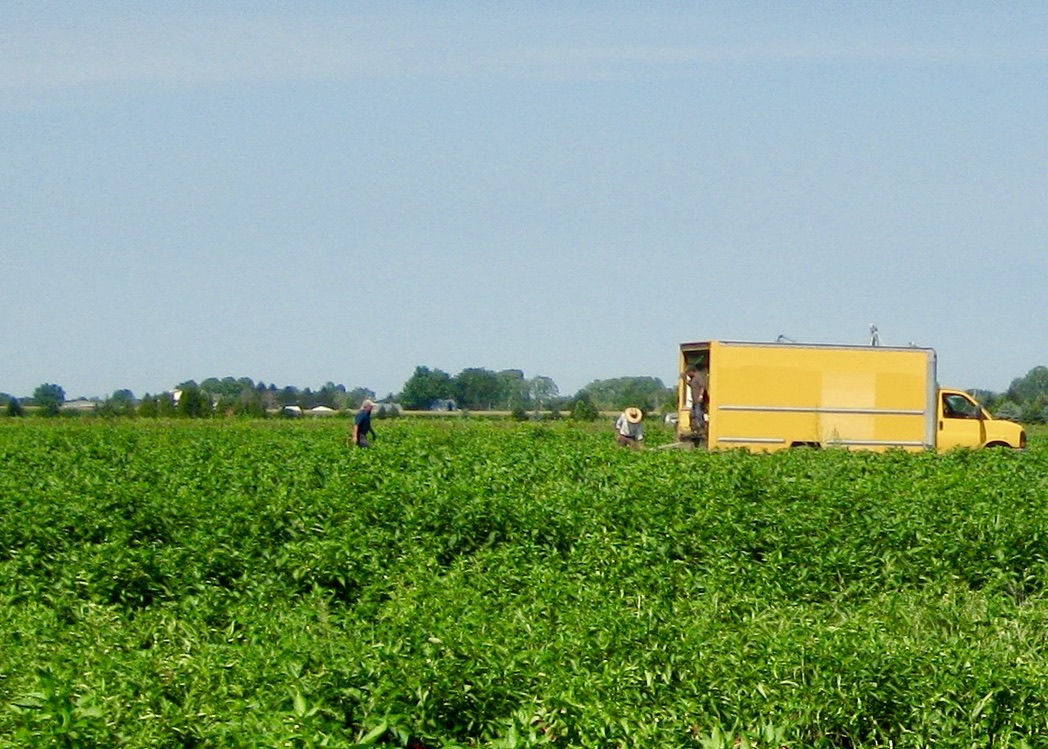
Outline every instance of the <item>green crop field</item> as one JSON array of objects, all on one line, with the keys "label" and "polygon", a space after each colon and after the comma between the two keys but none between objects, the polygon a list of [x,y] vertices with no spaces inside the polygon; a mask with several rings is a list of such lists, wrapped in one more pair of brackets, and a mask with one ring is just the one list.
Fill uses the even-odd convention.
[{"label": "green crop field", "polygon": [[1028,747],[1048,745],[1048,433],[1034,432],[1029,450],[884,455],[808,450],[767,455],[615,449],[610,428],[463,420],[396,420],[376,423],[380,437],[370,451],[348,448],[346,422],[174,422],[7,419],[0,429],[0,747],[526,747]]}]

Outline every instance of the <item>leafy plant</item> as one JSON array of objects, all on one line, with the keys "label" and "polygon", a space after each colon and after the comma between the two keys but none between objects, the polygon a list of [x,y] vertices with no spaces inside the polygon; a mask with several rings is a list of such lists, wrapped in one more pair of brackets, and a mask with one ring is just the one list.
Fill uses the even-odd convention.
[{"label": "leafy plant", "polygon": [[616,450],[604,424],[392,419],[372,451],[346,450],[344,423],[316,421],[156,420],[127,421],[7,420],[0,428],[0,702],[0,745],[536,747],[540,746],[731,747],[1036,746],[1048,730],[1047,582],[1048,578],[1048,432],[1032,430],[1030,450],[928,454],[809,451],[767,454]]}]

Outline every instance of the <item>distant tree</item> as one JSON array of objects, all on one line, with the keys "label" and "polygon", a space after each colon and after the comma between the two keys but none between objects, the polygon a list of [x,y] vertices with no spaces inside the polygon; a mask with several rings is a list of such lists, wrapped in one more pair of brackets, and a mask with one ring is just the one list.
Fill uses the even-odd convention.
[{"label": "distant tree", "polygon": [[526,379],[522,370],[510,369],[501,371],[497,375],[501,386],[502,398],[499,407],[512,412],[525,411],[530,405],[529,383]]},{"label": "distant tree", "polygon": [[238,398],[234,401],[232,411],[234,415],[261,418],[266,416],[266,409],[262,395],[255,387],[241,383],[242,387]]},{"label": "distant tree", "polygon": [[985,408],[992,411],[1000,404],[1006,400],[1006,396],[995,392],[983,389],[972,389],[967,391],[975,399]]},{"label": "distant tree", "polygon": [[49,416],[55,416],[59,414],[62,405],[65,401],[65,392],[61,387],[55,384],[46,383],[37,387],[34,392],[33,399],[34,403],[41,408],[42,413]]},{"label": "distant tree", "polygon": [[179,416],[190,418],[202,418],[211,415],[211,401],[210,396],[194,384],[181,388],[181,393],[177,403],[176,411]]},{"label": "distant tree", "polygon": [[528,386],[528,391],[533,403],[536,414],[542,410],[543,405],[559,394],[559,390],[556,384],[552,378],[545,376],[536,376],[529,381]]},{"label": "distant tree", "polygon": [[[234,395],[239,392],[239,388],[231,390],[226,387],[221,379],[214,377],[209,377],[198,383],[201,390],[210,394],[217,399],[224,395]],[[232,378],[226,378],[231,384],[235,384]],[[187,383],[179,387],[182,388],[190,384]]]},{"label": "distant tree", "polygon": [[138,416],[148,418],[156,418],[159,414],[159,406],[157,397],[146,393],[139,402],[138,409]]},{"label": "distant tree", "polygon": [[1040,399],[1048,399],[1048,366],[1036,366],[1023,377],[1014,379],[1007,392],[1008,399],[1023,404]]},{"label": "distant tree", "polygon": [[325,386],[315,393],[314,398],[314,406],[322,406],[330,408],[335,408],[335,392],[329,389]]},{"label": "distant tree", "polygon": [[588,392],[584,390],[577,394],[571,407],[571,415],[574,420],[579,421],[586,421],[590,422],[595,421],[599,418],[599,412]]},{"label": "distant tree", "polygon": [[177,415],[177,407],[172,393],[168,392],[156,396],[156,400],[158,412],[158,416],[168,418],[173,417]]},{"label": "distant tree", "polygon": [[505,390],[503,382],[495,372],[481,368],[468,368],[463,370],[454,378],[455,392],[455,398],[461,408],[480,410],[489,410],[496,407],[499,402],[505,400]]},{"label": "distant tree", "polygon": [[289,386],[285,386],[279,393],[277,397],[277,401],[280,406],[287,406],[298,405],[300,395],[296,387]]},{"label": "distant tree", "polygon": [[648,377],[627,378],[620,395],[618,408],[624,408],[630,405],[639,405],[645,413],[654,412],[665,400],[667,390],[659,378]]},{"label": "distant tree", "polygon": [[678,394],[676,389],[668,387],[665,390],[664,397],[659,405],[663,413],[673,413],[677,411],[678,405]]},{"label": "distant tree", "polygon": [[[355,410],[359,409],[364,400],[369,399],[373,401],[376,399],[376,393],[370,389],[362,387],[357,387],[347,393],[343,408]],[[394,400],[391,394],[388,400]]]},{"label": "distant tree", "polygon": [[346,399],[346,390],[344,385],[337,385],[329,381],[324,386],[317,394],[316,399],[316,405],[320,405],[335,409],[339,409],[344,406]]},{"label": "distant tree", "polygon": [[561,393],[556,396],[550,397],[544,402],[544,406],[547,411],[570,411],[575,403],[575,396],[566,396]]},{"label": "distant tree", "polygon": [[449,374],[439,369],[432,370],[424,366],[417,366],[413,374],[406,383],[398,399],[408,410],[426,410],[435,401],[455,398],[455,386]]},{"label": "distant tree", "polygon": [[125,389],[116,391],[97,408],[99,415],[112,417],[113,416],[132,416],[136,414],[135,401],[132,391]]},{"label": "distant tree", "polygon": [[[207,394],[212,401],[223,404],[234,404],[240,400],[245,390],[255,390],[255,384],[252,378],[246,377],[235,378],[230,375],[222,378],[210,377],[204,380],[199,384],[199,388],[203,393]],[[179,387],[184,389],[194,383],[190,381]]]},{"label": "distant tree", "polygon": [[630,406],[636,406],[647,412],[655,411],[667,399],[667,389],[659,378],[652,377],[625,377],[595,381],[584,387],[600,410],[618,410]]},{"label": "distant tree", "polygon": [[1020,411],[1020,418],[1023,423],[1028,424],[1044,424],[1048,418],[1048,412],[1046,412],[1046,404],[1042,398],[1028,400],[1021,404]]},{"label": "distant tree", "polygon": [[129,389],[120,389],[113,392],[109,400],[116,411],[122,415],[129,415],[134,413],[135,399],[133,392]]},{"label": "distant tree", "polygon": [[1016,403],[1006,400],[1000,403],[993,412],[995,418],[1006,419],[1014,421],[1022,421],[1022,409]]},{"label": "distant tree", "polygon": [[24,409],[18,398],[12,396],[8,398],[5,408],[6,415],[10,417],[21,417],[25,415]]},{"label": "distant tree", "polygon": [[274,385],[267,386],[260,381],[255,388],[262,403],[263,407],[266,411],[273,410],[277,410],[279,406],[277,398],[279,392]]}]

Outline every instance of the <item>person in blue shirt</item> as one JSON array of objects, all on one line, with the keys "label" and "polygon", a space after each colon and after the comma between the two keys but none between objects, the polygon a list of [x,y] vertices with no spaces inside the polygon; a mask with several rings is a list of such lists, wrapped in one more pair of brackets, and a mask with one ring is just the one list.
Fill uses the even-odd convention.
[{"label": "person in blue shirt", "polygon": [[371,424],[371,415],[374,405],[370,399],[366,399],[362,404],[360,409],[354,418],[354,423],[352,435],[353,444],[360,447],[370,447],[368,437],[374,438],[376,436]]}]

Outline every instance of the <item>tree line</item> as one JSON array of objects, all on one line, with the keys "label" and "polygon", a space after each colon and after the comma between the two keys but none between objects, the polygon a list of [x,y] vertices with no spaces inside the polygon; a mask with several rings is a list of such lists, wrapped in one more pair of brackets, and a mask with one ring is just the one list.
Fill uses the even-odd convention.
[{"label": "tree line", "polygon": [[[137,397],[128,389],[119,389],[108,397],[94,401],[93,411],[102,415],[133,415],[149,417],[203,417],[217,414],[261,417],[293,407],[306,411],[321,406],[338,411],[357,410],[366,398],[378,402],[381,416],[405,410],[435,410],[505,411],[520,416],[538,413],[569,414],[578,418],[595,418],[602,411],[617,410],[633,405],[649,413],[675,411],[676,389],[655,377],[642,376],[595,380],[572,395],[562,395],[553,378],[539,375],[529,378],[519,369],[495,371],[477,367],[464,369],[455,375],[436,368],[418,365],[399,393],[377,398],[374,391],[365,387],[348,388],[330,381],[317,390],[256,382],[246,377],[208,378],[200,382],[184,381],[171,391]],[[979,389],[969,391],[995,416],[1033,424],[1048,424],[1048,366],[1036,366],[1023,376],[1014,379],[1008,389],[1001,393]],[[22,416],[29,407],[45,415],[59,415],[67,401],[62,386],[44,382],[29,398],[0,393],[0,406],[8,416]]]},{"label": "tree line", "polygon": [[[555,381],[547,376],[526,377],[522,370],[515,369],[496,372],[481,367],[467,368],[454,376],[440,369],[418,366],[399,392],[378,398],[374,390],[364,387],[348,388],[330,381],[317,390],[256,382],[246,377],[208,378],[202,381],[189,380],[164,393],[144,395],[139,399],[128,389],[119,389],[106,398],[88,402],[91,412],[108,416],[179,417],[197,418],[218,415],[262,417],[295,409],[304,412],[321,406],[337,411],[357,410],[366,398],[378,403],[380,416],[397,414],[403,410],[416,411],[436,410],[503,411],[519,416],[541,413],[561,416],[565,411],[578,418],[596,418],[601,411],[636,405],[649,412],[674,408],[675,391],[654,377],[628,377],[594,381],[571,396],[562,395]],[[0,392],[0,404],[9,416],[23,416],[27,408],[52,417],[70,409],[63,387],[47,382],[37,387],[31,397],[21,398]]]},{"label": "tree line", "polygon": [[975,390],[971,393],[989,410],[998,418],[1006,418],[1028,424],[1048,424],[1048,366],[1033,367],[1026,375],[1013,379],[1008,389],[1002,393],[985,390]]}]

